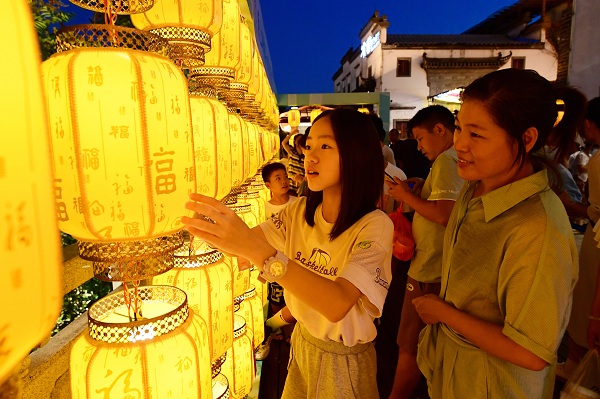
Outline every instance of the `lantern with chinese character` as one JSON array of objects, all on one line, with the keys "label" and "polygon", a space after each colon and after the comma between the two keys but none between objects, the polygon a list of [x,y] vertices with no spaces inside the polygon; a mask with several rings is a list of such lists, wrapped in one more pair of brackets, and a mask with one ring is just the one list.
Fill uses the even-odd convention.
[{"label": "lantern with chinese character", "polygon": [[240,61],[235,69],[235,78],[230,84],[229,90],[224,93],[227,103],[233,106],[239,106],[243,104],[245,100],[245,96],[248,91],[248,86],[252,76],[252,34],[247,22],[244,17],[240,16],[239,34],[240,56]]},{"label": "lantern with chinese character", "polygon": [[246,320],[241,316],[236,314],[234,317],[234,335],[233,344],[227,354],[227,358],[222,368],[222,373],[229,379],[231,397],[235,399],[239,399],[243,398],[250,393],[255,374],[255,363],[253,349],[253,343],[252,332],[247,327]]},{"label": "lantern with chinese character", "polygon": [[[232,168],[232,187],[238,187],[247,178],[247,174],[249,167],[249,158],[248,149],[245,145],[248,136],[247,127],[241,118],[232,107],[228,107],[229,123],[230,128],[229,132],[231,139],[231,154],[230,156]],[[246,164],[246,159],[248,160],[248,164]]]},{"label": "lantern with chinese character", "polygon": [[4,304],[0,317],[0,387],[31,349],[48,336],[57,319],[62,303],[62,257],[56,217],[49,148],[49,130],[39,69],[40,63],[38,41],[29,7],[25,0],[0,1],[0,39],[5,56],[0,66],[0,80],[2,87],[0,98],[0,110],[4,127],[0,142],[0,216],[0,303]]},{"label": "lantern with chinese character", "polygon": [[149,11],[130,16],[135,27],[152,32],[168,40],[172,48],[171,58],[189,69],[202,66],[205,61],[205,53],[211,50],[211,37],[221,28],[222,20],[222,0],[155,0],[155,4]]},{"label": "lantern with chinese character", "polygon": [[253,345],[255,349],[264,341],[264,317],[262,296],[257,295],[256,287],[252,284],[249,289],[244,293],[245,294],[235,299],[240,302],[240,309],[235,313],[244,317],[247,323],[247,327],[253,332]]},{"label": "lantern with chinese character", "polygon": [[242,181],[240,184],[250,176],[250,162],[249,139],[249,135],[248,128],[245,122],[238,113],[232,112],[232,108],[229,108],[230,111],[229,116],[230,127],[233,132],[239,131],[240,135],[241,142],[242,158]]},{"label": "lantern with chinese character", "polygon": [[214,198],[221,199],[227,195],[231,189],[232,185],[231,156],[231,138],[229,134],[229,119],[228,112],[225,106],[213,96],[209,96],[207,89],[203,88],[202,93],[191,93],[190,98],[194,136],[197,179],[197,192]]},{"label": "lantern with chinese character", "polygon": [[209,328],[209,340],[211,352],[211,361],[215,361],[227,351],[232,342],[233,314],[233,285],[230,265],[224,262],[222,253],[210,248],[205,244],[196,240],[188,241],[184,246],[175,252],[175,267],[169,271],[153,278],[153,283],[158,285],[165,284],[172,285],[186,291],[189,307],[207,323]]},{"label": "lantern with chinese character", "polygon": [[121,293],[113,293],[97,301],[90,309],[88,315],[88,328],[73,344],[70,367],[72,394],[73,399],[125,397],[188,398],[207,399],[212,398],[210,356],[208,329],[204,321],[188,308],[185,293],[178,288],[167,286],[149,286],[139,288],[139,298],[142,308],[141,318],[130,320],[133,314]]},{"label": "lantern with chinese character", "polygon": [[191,79],[195,80],[198,84],[213,87],[221,92],[229,90],[230,81],[234,81],[236,70],[240,62],[240,14],[238,0],[222,0],[222,24],[220,30],[213,36],[211,41],[212,45],[211,51],[205,54],[205,62],[203,66],[191,69]]},{"label": "lantern with chinese character", "polygon": [[[169,59],[157,54],[126,48],[85,48],[73,49],[56,54],[42,64],[42,69],[47,96],[47,105],[51,125],[57,208],[60,229],[78,239],[81,257],[94,261],[95,275],[104,280],[130,281],[147,278],[172,268],[172,251],[182,244],[182,206],[195,186],[192,128],[186,80],[182,73]],[[117,40],[109,31],[107,39]]]}]

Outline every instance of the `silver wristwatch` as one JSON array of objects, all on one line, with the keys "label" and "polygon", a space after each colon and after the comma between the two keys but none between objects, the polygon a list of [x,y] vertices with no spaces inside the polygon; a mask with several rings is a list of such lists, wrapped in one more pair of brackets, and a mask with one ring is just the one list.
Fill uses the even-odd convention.
[{"label": "silver wristwatch", "polygon": [[262,273],[261,274],[264,279],[270,282],[274,282],[278,279],[282,277],[286,274],[288,267],[288,262],[289,260],[282,252],[278,251],[275,255],[265,260]]}]

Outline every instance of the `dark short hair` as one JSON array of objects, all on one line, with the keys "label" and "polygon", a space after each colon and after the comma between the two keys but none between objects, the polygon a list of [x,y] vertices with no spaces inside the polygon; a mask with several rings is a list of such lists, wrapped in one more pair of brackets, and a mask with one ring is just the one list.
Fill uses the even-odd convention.
[{"label": "dark short hair", "polygon": [[264,166],[261,172],[262,177],[264,182],[269,182],[271,177],[272,173],[278,170],[282,170],[286,173],[286,166],[281,163],[277,162],[273,162]]},{"label": "dark short hair", "polygon": [[[330,239],[333,240],[349,228],[362,217],[377,208],[377,203],[382,193],[384,173],[384,160],[376,128],[372,120],[369,116],[354,110],[341,108],[337,108],[333,110],[327,110],[320,114],[313,122],[313,126],[323,119],[328,117],[340,156],[340,174],[342,189],[340,211],[330,234]],[[305,215],[305,220],[310,226],[314,226],[314,215],[318,205],[322,203],[323,197],[322,191],[316,192],[309,190]]]},{"label": "dark short hair", "polygon": [[588,102],[587,110],[585,118],[586,119],[592,122],[599,128],[600,128],[600,97],[596,97]]},{"label": "dark short hair", "polygon": [[447,108],[440,105],[432,105],[418,111],[409,121],[407,125],[407,129],[414,138],[412,130],[416,127],[420,127],[425,129],[429,132],[433,131],[434,126],[439,123],[452,132],[454,131],[455,125],[455,115]]},{"label": "dark short hair", "polygon": [[386,133],[385,129],[384,128],[382,119],[377,115],[375,114],[370,114],[368,115],[372,120],[372,121],[376,128],[379,139],[381,142],[385,141]]}]

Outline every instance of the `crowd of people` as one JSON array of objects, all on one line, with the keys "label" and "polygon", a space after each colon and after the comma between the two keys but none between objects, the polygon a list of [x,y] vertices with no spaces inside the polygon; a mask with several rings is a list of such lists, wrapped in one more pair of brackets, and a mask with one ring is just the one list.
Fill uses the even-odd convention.
[{"label": "crowd of people", "polygon": [[[600,349],[600,250],[598,246],[600,205],[600,97],[588,101],[577,88],[558,88],[532,70],[501,69],[477,79],[464,89],[460,111],[456,114],[437,104],[422,109],[409,121],[405,139],[395,128],[389,132],[389,146],[381,119],[342,107],[321,112],[304,134],[294,129],[281,141],[287,160],[265,165],[261,175],[272,196],[266,206],[269,219],[251,230],[232,210],[213,198],[193,193],[185,207],[208,218],[183,218],[189,232],[213,246],[252,263],[270,285],[270,308],[266,328],[272,331],[292,325],[290,361],[282,398],[452,398],[552,398],[556,378],[567,379],[589,349]],[[412,259],[404,262],[392,256],[394,226],[388,214],[401,206],[411,223],[415,249]],[[568,359],[559,359],[558,350],[562,342],[568,345]],[[573,234],[585,230],[580,251]]]}]

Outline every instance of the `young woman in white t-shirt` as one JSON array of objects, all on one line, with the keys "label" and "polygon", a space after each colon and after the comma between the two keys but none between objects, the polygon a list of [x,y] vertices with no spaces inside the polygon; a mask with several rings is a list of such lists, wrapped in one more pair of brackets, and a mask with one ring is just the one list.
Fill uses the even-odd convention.
[{"label": "young woman in white t-shirt", "polygon": [[280,283],[286,291],[286,302],[293,316],[298,320],[292,338],[291,360],[282,398],[378,398],[376,379],[376,361],[373,343],[376,333],[373,319],[380,316],[391,278],[391,258],[393,227],[391,220],[376,207],[383,185],[383,158],[376,130],[369,117],[347,108],[324,111],[314,122],[306,141],[305,162],[309,194],[290,205],[274,218],[251,230],[229,208],[212,198],[192,193],[186,208],[213,219],[214,223],[202,219],[182,218],[189,232],[222,250],[245,258],[258,267],[266,279]]}]

